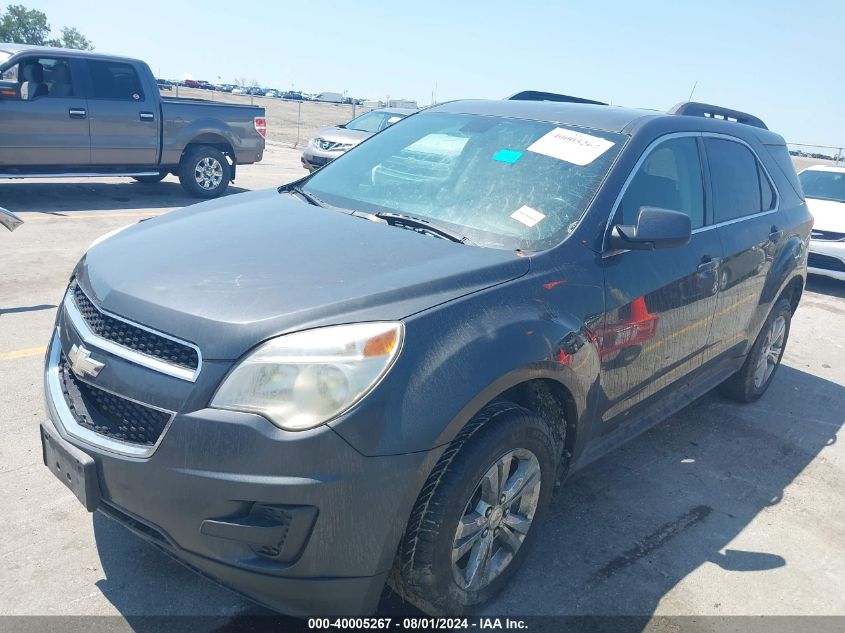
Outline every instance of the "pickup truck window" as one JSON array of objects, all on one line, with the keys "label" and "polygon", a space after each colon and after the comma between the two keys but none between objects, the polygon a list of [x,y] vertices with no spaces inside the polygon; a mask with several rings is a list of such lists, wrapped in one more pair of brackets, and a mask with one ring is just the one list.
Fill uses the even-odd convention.
[{"label": "pickup truck window", "polygon": [[[19,97],[23,100],[31,100],[42,97],[54,97],[61,98],[74,96],[73,80],[71,74],[70,66],[66,59],[49,57],[39,57],[37,58],[25,58],[18,63],[4,70],[0,79],[5,82],[19,82]],[[3,91],[4,96],[13,96]]]},{"label": "pickup truck window", "polygon": [[140,80],[136,71],[132,65],[125,63],[96,60],[88,60],[88,65],[92,81],[92,91],[91,98],[106,100],[133,101],[137,102],[144,101],[144,96]]}]

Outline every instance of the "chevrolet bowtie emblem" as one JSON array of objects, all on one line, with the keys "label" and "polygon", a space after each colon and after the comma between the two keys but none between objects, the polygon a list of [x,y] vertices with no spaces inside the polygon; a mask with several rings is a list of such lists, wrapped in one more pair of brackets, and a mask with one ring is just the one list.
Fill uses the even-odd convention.
[{"label": "chevrolet bowtie emblem", "polygon": [[97,376],[104,366],[104,363],[98,361],[92,358],[89,350],[82,346],[74,344],[67,355],[71,368],[76,375],[80,377],[87,375],[93,377]]}]

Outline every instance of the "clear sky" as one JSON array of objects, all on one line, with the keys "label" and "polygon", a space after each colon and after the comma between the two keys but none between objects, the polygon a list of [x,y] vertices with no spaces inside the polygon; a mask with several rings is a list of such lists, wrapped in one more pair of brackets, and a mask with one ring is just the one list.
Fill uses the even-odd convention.
[{"label": "clear sky", "polygon": [[143,58],[160,77],[232,82],[240,76],[265,86],[310,92],[333,91],[366,98],[410,98],[429,104],[436,83],[438,101],[460,98],[499,98],[523,89],[554,91],[632,106],[665,109],[688,98],[696,80],[694,99],[755,113],[789,141],[845,146],[845,66],[841,52],[845,22],[844,0],[705,0],[607,0],[577,1],[495,0],[361,1],[309,0],[268,2],[235,0],[82,0],[13,0],[46,12],[52,27],[77,26],[101,51]]}]

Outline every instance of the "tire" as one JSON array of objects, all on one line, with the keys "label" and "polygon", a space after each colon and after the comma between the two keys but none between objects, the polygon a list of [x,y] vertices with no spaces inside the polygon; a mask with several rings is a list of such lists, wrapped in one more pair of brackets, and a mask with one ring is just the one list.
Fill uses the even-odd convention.
[{"label": "tire", "polygon": [[203,198],[216,198],[223,194],[228,186],[231,179],[231,168],[223,153],[214,147],[202,145],[192,148],[183,156],[179,166],[178,175],[180,182],[185,190],[193,196]]},{"label": "tire", "polygon": [[[779,299],[766,321],[739,371],[718,386],[718,391],[723,395],[738,402],[750,403],[759,399],[769,387],[780,364],[788,338],[793,308],[787,299]],[[766,368],[762,369],[764,354],[766,358]]]},{"label": "tire", "polygon": [[159,182],[163,180],[168,174],[168,172],[161,172],[157,175],[141,176],[135,176],[131,178],[140,183],[150,184],[154,184]]},{"label": "tire", "polygon": [[[390,582],[401,596],[429,614],[462,614],[489,600],[502,589],[521,564],[536,534],[536,525],[547,507],[554,487],[557,461],[553,447],[555,443],[547,423],[524,408],[508,401],[490,404],[471,420],[440,458],[422,489],[408,523],[405,534],[399,546]],[[496,497],[486,475],[499,471],[495,467],[500,463],[510,463],[511,478],[505,477],[506,484],[517,483],[520,474],[539,474],[539,482],[526,485],[513,502],[489,507],[483,514],[475,511],[487,506],[484,498]],[[494,568],[483,567],[488,573],[471,575],[472,563],[489,546]],[[463,539],[458,539],[458,523],[470,525],[470,517],[475,517],[473,528],[465,530]],[[462,546],[457,561],[453,566],[453,547],[457,544]],[[510,525],[520,526],[519,534]]]}]

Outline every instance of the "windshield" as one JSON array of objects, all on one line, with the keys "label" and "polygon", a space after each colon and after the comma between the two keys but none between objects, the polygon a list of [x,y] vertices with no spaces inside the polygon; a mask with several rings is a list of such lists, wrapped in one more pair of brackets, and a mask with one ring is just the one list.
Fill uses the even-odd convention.
[{"label": "windshield", "polygon": [[331,205],[369,212],[397,212],[445,226],[482,246],[504,249],[542,250],[560,242],[575,228],[627,137],[619,134],[527,120],[459,114],[424,112],[406,119],[375,136],[314,174],[303,187]]},{"label": "windshield", "polygon": [[830,200],[845,202],[845,172],[826,171],[814,170],[809,170],[801,173],[799,178],[806,197],[811,198]]},{"label": "windshield", "polygon": [[371,111],[354,119],[345,125],[346,129],[354,130],[372,133],[377,132],[388,125],[392,124],[402,119],[405,115],[394,113],[375,111]]}]

